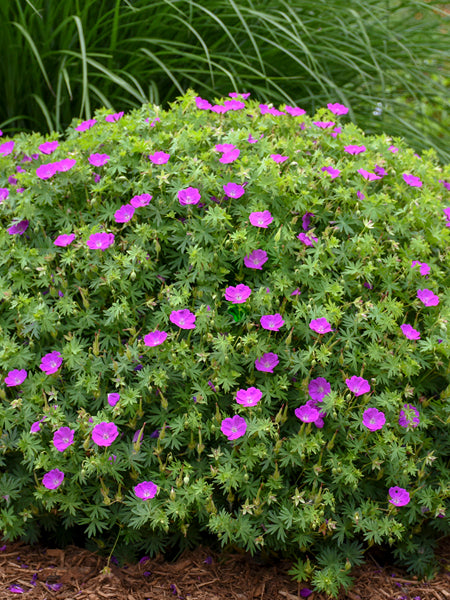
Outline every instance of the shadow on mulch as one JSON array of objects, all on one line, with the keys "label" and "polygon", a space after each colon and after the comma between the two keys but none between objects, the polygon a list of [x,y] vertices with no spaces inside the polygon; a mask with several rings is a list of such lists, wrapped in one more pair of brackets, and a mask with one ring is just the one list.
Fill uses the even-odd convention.
[{"label": "shadow on mulch", "polygon": [[[42,546],[30,546],[17,542],[1,547],[0,552],[0,600],[23,598],[27,600],[101,600],[105,599],[142,600],[296,600],[306,597],[310,600],[328,600],[324,594],[309,593],[304,584],[297,585],[287,573],[292,565],[286,561],[280,561],[268,567],[245,555],[213,553],[206,548],[200,547],[193,551],[185,551],[176,562],[171,563],[161,558],[149,559],[145,557],[137,564],[129,564],[122,567],[112,564],[108,575],[107,559],[78,546],[68,546],[64,549],[47,549]],[[355,579],[353,588],[340,596],[338,600],[450,600],[450,543],[438,553],[441,571],[433,581],[419,581],[402,570],[394,567],[381,567],[374,558],[369,556],[367,562],[353,571]]]}]

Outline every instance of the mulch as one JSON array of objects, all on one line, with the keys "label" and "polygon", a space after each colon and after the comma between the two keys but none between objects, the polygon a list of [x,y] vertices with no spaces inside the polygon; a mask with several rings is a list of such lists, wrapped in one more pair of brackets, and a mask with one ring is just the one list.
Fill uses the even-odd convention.
[{"label": "mulch", "polygon": [[[63,549],[47,548],[41,545],[27,545],[17,542],[0,547],[0,600],[23,598],[27,600],[163,600],[299,600],[306,597],[310,600],[328,600],[324,594],[309,593],[306,584],[296,584],[287,573],[292,565],[286,561],[278,561],[267,566],[244,554],[217,554],[204,547],[184,552],[176,562],[169,562],[160,557],[150,559],[143,557],[139,563],[119,566],[111,562],[108,568],[107,558],[73,545]],[[338,596],[340,600],[450,600],[450,539],[438,554],[440,572],[432,581],[420,581],[401,569],[381,565],[369,553],[366,563],[353,571],[355,582],[351,590]]]}]

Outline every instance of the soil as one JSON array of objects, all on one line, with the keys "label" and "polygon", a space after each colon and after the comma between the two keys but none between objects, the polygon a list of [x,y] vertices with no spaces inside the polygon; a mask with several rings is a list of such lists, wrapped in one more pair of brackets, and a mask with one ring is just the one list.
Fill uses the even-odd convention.
[{"label": "soil", "polygon": [[[27,545],[17,542],[0,547],[0,600],[23,598],[27,600],[163,600],[299,600],[306,597],[310,600],[328,600],[325,594],[309,593],[306,584],[296,584],[287,573],[291,566],[286,560],[264,565],[247,555],[226,553],[218,554],[202,546],[193,551],[185,551],[174,563],[159,557],[152,559],[143,558],[136,564],[130,564],[120,567],[112,560],[108,569],[107,558],[85,549],[71,545],[63,549],[47,548],[41,545]],[[374,555],[367,555],[366,563],[353,571],[354,585],[347,593],[342,592],[338,600],[450,600],[450,540],[446,540],[438,554],[441,572],[431,581],[420,581],[401,569],[381,564]]]}]

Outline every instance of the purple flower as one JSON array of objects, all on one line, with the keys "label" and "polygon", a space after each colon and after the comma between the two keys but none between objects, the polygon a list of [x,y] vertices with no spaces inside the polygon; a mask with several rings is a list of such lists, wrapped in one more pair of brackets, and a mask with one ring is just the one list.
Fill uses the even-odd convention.
[{"label": "purple flower", "polygon": [[289,159],[289,156],[284,156],[280,154],[271,154],[270,157],[277,163],[281,163]]},{"label": "purple flower", "polygon": [[197,188],[189,187],[188,188],[179,190],[178,193],[178,198],[181,205],[193,205],[198,203],[201,197],[199,190]]},{"label": "purple flower", "polygon": [[389,488],[389,493],[390,497],[389,502],[394,505],[398,507],[403,506],[408,504],[410,500],[410,496],[408,492],[404,489],[397,486]]},{"label": "purple flower", "polygon": [[278,313],[271,315],[265,315],[261,316],[260,321],[261,325],[264,329],[274,331],[278,331],[285,323],[282,316]]},{"label": "purple flower", "polygon": [[115,237],[113,233],[109,234],[104,232],[95,233],[90,236],[86,243],[89,248],[94,249],[99,249],[103,251],[110,247],[114,242]]},{"label": "purple flower", "polygon": [[293,107],[289,105],[285,105],[285,111],[292,116],[301,116],[307,113],[306,112],[306,111],[298,107]]},{"label": "purple flower", "polygon": [[168,154],[162,151],[158,151],[151,155],[149,155],[149,158],[151,162],[158,165],[167,163],[170,157],[170,154]]},{"label": "purple flower", "polygon": [[317,240],[319,239],[312,235],[308,236],[305,233],[301,232],[297,237],[301,242],[307,246],[313,246],[314,242],[315,242],[319,241]]},{"label": "purple flower", "polygon": [[123,110],[122,112],[111,114],[106,115],[105,117],[105,121],[108,122],[116,122],[122,118],[124,114]]},{"label": "purple flower", "polygon": [[301,293],[300,289],[299,288],[295,288],[297,289],[295,290],[290,294],[291,296],[296,295],[300,295]]},{"label": "purple flower", "polygon": [[383,425],[385,424],[386,418],[383,412],[375,408],[370,407],[365,410],[363,414],[363,418],[362,422],[370,431],[374,431],[382,429]]},{"label": "purple flower", "polygon": [[414,329],[411,325],[407,324],[402,324],[400,327],[403,333],[408,339],[412,340],[416,340],[420,339],[420,332]]},{"label": "purple flower", "polygon": [[273,368],[277,366],[279,363],[278,355],[274,353],[270,352],[271,353],[266,353],[259,358],[255,360],[255,368],[259,371],[273,373]]},{"label": "purple flower", "polygon": [[0,188],[0,203],[4,201],[2,200],[6,200],[9,195],[9,190],[6,188]]},{"label": "purple flower", "polygon": [[43,418],[38,421],[34,422],[31,426],[30,431],[30,433],[36,433],[41,430],[40,423],[44,420],[46,419],[45,415]]},{"label": "purple flower", "polygon": [[439,304],[439,297],[432,292],[431,290],[427,289],[419,289],[417,292],[417,297],[422,301],[425,306],[435,306]]},{"label": "purple flower", "polygon": [[310,322],[309,327],[315,332],[320,334],[324,334],[332,331],[331,325],[330,324],[327,320],[326,318],[321,318],[317,319],[314,319]]},{"label": "purple flower", "polygon": [[349,389],[357,396],[359,396],[369,392],[370,388],[368,381],[361,377],[353,376],[350,379],[346,379],[346,384]]},{"label": "purple flower", "polygon": [[416,267],[414,266],[419,265],[420,267],[420,274],[423,276],[425,276],[429,274],[430,270],[430,268],[428,264],[426,263],[420,263],[422,262],[415,260],[417,261],[412,261],[411,268]]},{"label": "purple flower", "polygon": [[320,128],[326,129],[327,128],[333,127],[335,124],[334,122],[324,122],[316,121],[318,122],[313,122],[313,124]]},{"label": "purple flower", "polygon": [[12,235],[16,234],[21,235],[26,231],[29,225],[29,221],[27,220],[23,220],[14,224],[7,230],[8,234]]},{"label": "purple flower", "polygon": [[326,396],[330,393],[331,389],[330,383],[326,379],[322,377],[318,377],[318,378],[311,380],[308,387],[308,392],[310,396],[313,400],[321,402],[325,396]]},{"label": "purple flower", "polygon": [[227,287],[225,291],[225,299],[234,303],[244,303],[249,297],[252,291],[249,287],[243,284],[240,284],[235,287],[231,286]]},{"label": "purple flower", "polygon": [[22,384],[27,377],[27,370],[19,370],[15,369],[8,372],[8,374],[5,378],[5,382],[8,387],[12,387],[17,386]]},{"label": "purple flower", "polygon": [[304,214],[302,218],[302,227],[304,231],[307,231],[310,227],[311,218],[315,216],[313,213],[308,212]]},{"label": "purple flower", "polygon": [[122,206],[114,214],[115,221],[118,223],[125,223],[130,221],[134,214],[135,208],[131,204],[127,204]]},{"label": "purple flower", "polygon": [[366,147],[364,145],[360,146],[356,145],[349,145],[344,147],[344,150],[348,153],[354,155],[365,152],[366,151]]},{"label": "purple flower", "polygon": [[402,176],[405,182],[409,185],[413,187],[420,187],[423,185],[422,182],[419,177],[404,173]]},{"label": "purple flower", "polygon": [[104,165],[110,160],[110,156],[106,154],[99,154],[95,153],[90,155],[88,159],[89,163],[95,166],[99,167]]},{"label": "purple flower", "polygon": [[69,245],[73,242],[75,238],[75,234],[62,234],[58,236],[54,242],[54,245],[57,246],[61,247],[65,247]]},{"label": "purple flower", "polygon": [[6,156],[12,153],[15,143],[14,141],[8,141],[10,142],[5,142],[1,144],[0,145],[0,156]]},{"label": "purple flower", "polygon": [[53,443],[55,447],[58,451],[62,452],[72,444],[74,440],[74,436],[75,430],[72,430],[68,427],[60,427],[54,434],[53,439]]},{"label": "purple flower", "polygon": [[321,171],[329,173],[332,179],[336,178],[340,175],[341,171],[330,166],[325,166],[327,167],[322,167]]},{"label": "purple flower", "polygon": [[359,173],[363,176],[363,178],[369,181],[372,181],[381,179],[381,177],[376,175],[373,173],[371,173],[364,169],[359,169],[358,172]]},{"label": "purple flower", "polygon": [[228,164],[235,161],[239,156],[240,152],[239,148],[235,148],[229,152],[225,152],[219,160],[222,164]]},{"label": "purple flower", "polygon": [[133,197],[130,202],[131,205],[136,208],[141,207],[147,206],[150,202],[152,198],[152,196],[144,193],[145,194],[138,195]]},{"label": "purple flower", "polygon": [[8,183],[12,185],[16,185],[18,181],[17,178],[13,177],[14,176],[9,176],[8,179]]},{"label": "purple flower", "polygon": [[44,355],[41,360],[40,369],[48,375],[52,374],[57,372],[61,365],[63,360],[61,353],[56,351]]},{"label": "purple flower", "polygon": [[107,401],[110,406],[113,407],[117,404],[120,399],[120,394],[118,393],[109,393],[107,397]]},{"label": "purple flower", "polygon": [[145,336],[144,337],[144,344],[147,346],[154,347],[162,344],[166,339],[168,335],[167,333],[163,331],[156,330],[153,332],[151,332]]},{"label": "purple flower", "polygon": [[361,192],[358,189],[357,194],[358,199],[362,200],[365,199],[365,195]]},{"label": "purple flower", "polygon": [[187,309],[183,309],[176,311],[172,311],[169,317],[169,320],[176,325],[183,329],[195,329],[195,325],[196,315],[192,313]]},{"label": "purple flower", "polygon": [[448,190],[450,190],[450,182],[447,182],[443,180],[438,180],[440,184],[441,183],[442,183],[444,187]]},{"label": "purple flower", "polygon": [[42,484],[48,489],[55,489],[60,486],[64,479],[64,473],[58,469],[54,469],[47,472],[44,476],[42,480]]},{"label": "purple flower", "polygon": [[141,499],[145,501],[145,500],[152,499],[156,495],[158,488],[154,482],[150,481],[144,481],[134,487],[134,491],[136,496]]},{"label": "purple flower", "polygon": [[238,415],[233,416],[235,417],[230,418],[226,418],[222,421],[221,426],[221,430],[224,435],[231,441],[237,439],[241,437],[245,434],[247,428],[247,424],[244,418],[243,418]]},{"label": "purple flower", "polygon": [[378,165],[375,165],[374,170],[374,172],[378,175],[382,177],[384,177],[388,174],[386,170],[382,167]]},{"label": "purple flower", "polygon": [[319,417],[319,410],[316,408],[308,404],[306,404],[301,406],[294,411],[297,418],[306,423],[315,422]]},{"label": "purple flower", "polygon": [[81,124],[74,129],[77,131],[83,132],[91,128],[97,122],[96,119],[91,119],[81,123]]},{"label": "purple flower", "polygon": [[247,268],[262,270],[262,266],[268,259],[267,252],[260,249],[256,249],[251,254],[244,256],[244,263]]},{"label": "purple flower", "polygon": [[262,392],[259,388],[251,387],[247,389],[240,389],[236,394],[236,401],[237,403],[247,407],[252,407],[256,405],[260,401],[262,397]]},{"label": "purple flower", "polygon": [[300,596],[303,598],[305,598],[312,594],[313,592],[311,589],[307,588],[301,588],[300,592]]},{"label": "purple flower", "polygon": [[259,141],[264,135],[265,134],[260,134],[262,135],[258,138],[254,138],[250,133],[249,136],[247,140],[249,144],[250,143],[253,144]]},{"label": "purple flower", "polygon": [[258,227],[263,228],[267,228],[269,224],[273,222],[273,218],[271,213],[267,210],[260,212],[252,212],[249,216],[249,220],[252,225]]},{"label": "purple flower", "polygon": [[230,198],[237,199],[241,197],[245,192],[245,191],[244,187],[240,185],[235,183],[230,182],[224,185],[223,184],[223,189],[226,195]]},{"label": "purple flower", "polygon": [[24,593],[24,589],[20,586],[13,585],[9,587],[9,591],[13,593]]},{"label": "purple flower", "polygon": [[59,141],[50,141],[44,143],[39,146],[39,150],[43,153],[47,155],[52,154],[56,149],[59,145]]},{"label": "purple flower", "polygon": [[[403,409],[400,412],[399,419],[398,421],[400,426],[407,428],[410,424],[412,427],[416,427],[420,422],[420,414],[417,408],[410,404],[405,404]],[[411,414],[414,413],[414,416]]]},{"label": "purple flower", "polygon": [[373,285],[369,284],[371,283],[365,282],[364,281],[364,285],[363,283],[364,287],[366,287],[368,289],[373,289]]},{"label": "purple flower", "polygon": [[202,97],[196,97],[195,100],[197,108],[201,110],[208,110],[212,108],[212,105],[205,99],[200,98]]},{"label": "purple flower", "polygon": [[92,431],[92,439],[97,445],[102,446],[110,446],[114,441],[117,437],[119,433],[118,429],[115,423],[109,422],[102,422],[96,425],[95,425]]},{"label": "purple flower", "polygon": [[338,115],[344,115],[348,113],[349,109],[343,105],[338,103],[330,104],[332,103],[328,104],[327,103],[327,107],[333,114]]},{"label": "purple flower", "polygon": [[388,148],[392,153],[394,153],[398,152],[398,148],[392,145]]}]

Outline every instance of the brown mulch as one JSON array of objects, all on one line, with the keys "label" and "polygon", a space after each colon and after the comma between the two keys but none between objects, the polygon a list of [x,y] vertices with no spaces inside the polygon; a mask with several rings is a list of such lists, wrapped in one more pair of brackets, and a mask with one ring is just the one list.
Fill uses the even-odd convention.
[{"label": "brown mulch", "polygon": [[[0,600],[23,598],[27,600],[163,600],[299,600],[307,595],[306,584],[296,584],[286,572],[292,567],[288,561],[281,561],[268,567],[245,555],[231,554],[216,554],[205,548],[184,552],[176,562],[170,563],[161,558],[143,559],[137,564],[129,564],[120,568],[111,562],[108,574],[107,559],[87,550],[74,546],[68,546],[64,549],[47,549],[41,546],[30,546],[17,542],[0,547]],[[440,573],[431,581],[420,581],[398,568],[382,567],[369,555],[364,565],[354,569],[355,583],[351,590],[340,595],[339,600],[450,600],[450,542],[439,551]],[[310,593],[307,600],[327,600],[324,594]]]}]

